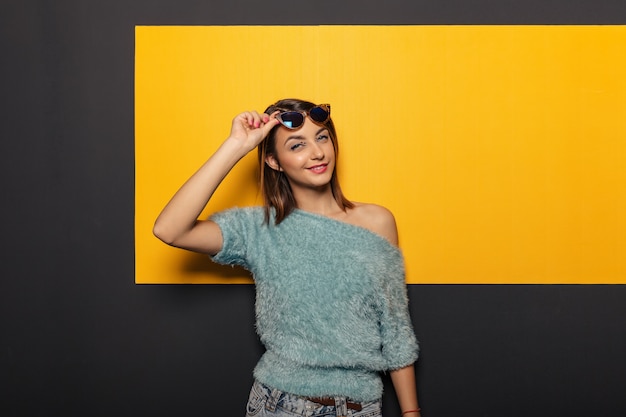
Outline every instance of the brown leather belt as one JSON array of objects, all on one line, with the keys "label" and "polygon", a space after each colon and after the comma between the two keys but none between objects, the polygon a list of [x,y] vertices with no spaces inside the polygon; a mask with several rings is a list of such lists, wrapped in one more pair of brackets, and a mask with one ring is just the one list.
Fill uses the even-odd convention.
[{"label": "brown leather belt", "polygon": [[[321,405],[328,406],[335,406],[336,404],[334,398],[322,397],[306,397],[307,400]],[[359,403],[355,403],[347,400],[346,404],[347,408],[353,410],[358,411],[362,411],[362,405]]]}]

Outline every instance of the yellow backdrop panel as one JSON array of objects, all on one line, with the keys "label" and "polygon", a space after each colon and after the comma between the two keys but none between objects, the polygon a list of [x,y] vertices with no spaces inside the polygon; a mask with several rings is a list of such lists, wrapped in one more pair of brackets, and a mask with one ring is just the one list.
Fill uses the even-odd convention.
[{"label": "yellow backdrop panel", "polygon": [[[350,26],[262,27],[136,27],[136,283],[251,283],[246,271],[213,265],[207,257],[168,247],[151,235],[154,218],[180,185],[205,161],[227,135],[232,117],[243,110],[262,110],[277,99],[291,96],[331,104],[341,146],[340,175],[347,196],[356,201],[376,202],[390,208],[396,216],[410,283],[626,283],[626,53],[626,26]],[[206,212],[260,203],[256,182],[256,155],[247,155],[220,187]]]}]

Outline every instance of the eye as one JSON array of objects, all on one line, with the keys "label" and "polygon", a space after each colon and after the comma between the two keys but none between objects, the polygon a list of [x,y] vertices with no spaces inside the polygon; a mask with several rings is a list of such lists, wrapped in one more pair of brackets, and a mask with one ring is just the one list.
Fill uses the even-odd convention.
[{"label": "eye", "polygon": [[299,142],[294,144],[288,148],[292,151],[293,151],[297,150],[303,146],[304,146],[304,142]]},{"label": "eye", "polygon": [[317,137],[317,141],[323,142],[324,141],[328,140],[329,138],[329,136],[325,134],[322,134]]}]

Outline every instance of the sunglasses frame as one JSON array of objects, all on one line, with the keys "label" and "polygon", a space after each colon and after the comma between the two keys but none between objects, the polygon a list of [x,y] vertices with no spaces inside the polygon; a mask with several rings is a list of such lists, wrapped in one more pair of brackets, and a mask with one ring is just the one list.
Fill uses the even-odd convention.
[{"label": "sunglasses frame", "polygon": [[[290,110],[277,108],[282,112],[276,115],[276,119],[286,128],[292,130],[299,129],[304,123],[305,118],[308,117],[317,124],[322,124],[328,121],[330,117],[331,108],[330,104],[320,104],[313,107],[308,111],[304,111]],[[283,121],[282,115],[287,113],[296,113],[302,115],[303,117],[302,123],[296,126],[289,125],[287,121]],[[311,111],[317,108],[320,108],[328,114],[325,119],[321,121],[317,121],[310,116]]]}]

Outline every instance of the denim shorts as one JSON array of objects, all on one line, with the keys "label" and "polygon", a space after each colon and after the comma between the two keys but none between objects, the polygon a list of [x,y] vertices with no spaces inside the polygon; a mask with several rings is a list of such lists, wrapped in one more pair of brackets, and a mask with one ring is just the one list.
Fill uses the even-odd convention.
[{"label": "denim shorts", "polygon": [[364,402],[360,411],[353,410],[346,407],[346,397],[335,397],[335,406],[329,406],[323,405],[310,401],[303,397],[283,392],[266,386],[257,381],[255,381],[252,387],[246,409],[246,417],[290,417],[295,416],[318,417],[339,417],[343,416],[352,417],[382,417],[381,405],[381,401]]}]

